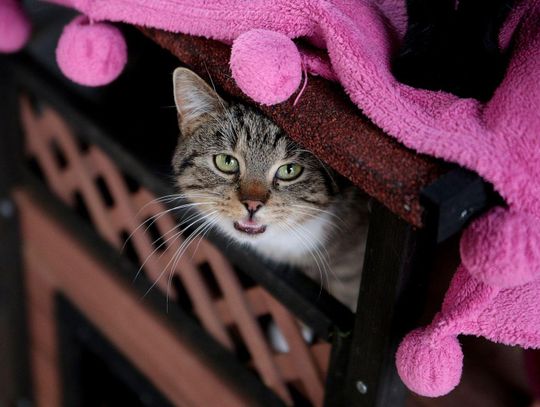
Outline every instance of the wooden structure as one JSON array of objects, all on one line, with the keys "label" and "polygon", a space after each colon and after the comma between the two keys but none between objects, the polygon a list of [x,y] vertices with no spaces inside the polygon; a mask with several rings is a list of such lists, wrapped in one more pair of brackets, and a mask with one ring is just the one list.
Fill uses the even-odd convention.
[{"label": "wooden structure", "polygon": [[[41,406],[80,405],[81,376],[70,376],[82,345],[73,342],[105,344],[92,352],[106,355],[104,363],[113,371],[135,370],[123,383],[146,405],[169,404],[187,406],[228,405],[403,406],[406,392],[395,372],[394,351],[402,335],[418,323],[425,306],[427,280],[436,246],[460,230],[469,219],[484,208],[493,197],[490,189],[475,175],[409,151],[388,137],[357,112],[337,86],[316,78],[311,79],[297,107],[289,103],[263,109],[294,138],[374,197],[358,309],[356,316],[304,276],[292,270],[277,270],[225,242],[212,232],[187,248],[187,254],[177,262],[171,254],[190,238],[169,239],[176,220],[165,203],[153,199],[170,194],[171,187],[157,177],[123,142],[117,143],[117,133],[93,115],[74,88],[61,83],[29,57],[0,61],[0,94],[5,95],[0,115],[1,151],[0,202],[0,247],[4,260],[0,290],[9,291],[9,306],[0,317],[0,332],[18,332],[0,354],[7,362],[0,367],[0,378],[9,377],[6,401],[30,394],[31,380],[34,400]],[[202,75],[208,74],[228,95],[243,98],[228,74],[228,47],[216,42],[144,29],[144,33]],[[271,320],[283,331],[290,348],[288,353],[277,353],[269,344],[265,330]],[[137,79],[128,69],[119,85],[129,90],[123,100],[139,89]],[[297,318],[314,330],[317,339],[309,345],[302,339]],[[78,349],[70,358],[61,356],[66,349]],[[169,269],[175,272],[172,281],[161,273]],[[140,33],[131,33],[136,42],[144,42]],[[140,268],[142,277],[132,281]],[[19,369],[29,362],[31,370]],[[24,349],[32,350],[27,361]],[[27,324],[19,323],[26,314]]]}]

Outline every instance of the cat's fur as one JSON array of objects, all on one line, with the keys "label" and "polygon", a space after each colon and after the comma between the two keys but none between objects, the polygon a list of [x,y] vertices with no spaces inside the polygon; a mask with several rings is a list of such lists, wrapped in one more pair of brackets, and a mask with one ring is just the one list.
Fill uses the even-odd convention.
[{"label": "cat's fur", "polygon": [[[239,103],[226,102],[196,74],[184,68],[178,68],[174,73],[174,90],[181,134],[172,164],[178,188],[203,213],[215,212],[209,217],[220,230],[236,242],[250,246],[258,253],[274,261],[298,267],[312,278],[322,282],[327,289],[350,308],[354,310],[360,280],[367,228],[366,201],[357,189],[345,183],[310,152],[298,146],[273,122],[256,110]],[[253,214],[252,222],[266,227],[263,233],[249,234],[235,228],[234,223],[249,220],[247,201],[257,201],[263,206]],[[239,160],[240,172],[229,176],[217,169],[213,158],[223,152]],[[304,167],[300,177],[293,181],[281,181],[274,176],[279,166],[293,162]]]}]

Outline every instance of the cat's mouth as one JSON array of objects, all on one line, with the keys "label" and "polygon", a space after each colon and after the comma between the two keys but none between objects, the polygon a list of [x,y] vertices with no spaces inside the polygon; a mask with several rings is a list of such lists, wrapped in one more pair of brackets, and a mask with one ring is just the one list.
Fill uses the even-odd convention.
[{"label": "cat's mouth", "polygon": [[239,231],[245,233],[252,235],[260,234],[266,231],[266,225],[260,225],[254,222],[254,221],[249,220],[247,221],[235,221],[234,224],[234,228]]}]

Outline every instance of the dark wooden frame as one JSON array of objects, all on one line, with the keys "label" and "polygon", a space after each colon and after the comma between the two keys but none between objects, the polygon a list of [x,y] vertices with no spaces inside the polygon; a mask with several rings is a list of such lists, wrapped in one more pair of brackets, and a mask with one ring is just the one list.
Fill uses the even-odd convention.
[{"label": "dark wooden frame", "polygon": [[17,210],[10,193],[13,186],[20,182],[20,173],[17,159],[21,156],[21,141],[18,124],[18,105],[13,70],[6,57],[0,55],[0,91],[3,101],[3,107],[0,111],[0,259],[0,323],[0,405],[14,405],[31,398],[31,390],[28,365],[26,334],[26,318],[21,263],[20,242],[21,238],[18,223]]}]

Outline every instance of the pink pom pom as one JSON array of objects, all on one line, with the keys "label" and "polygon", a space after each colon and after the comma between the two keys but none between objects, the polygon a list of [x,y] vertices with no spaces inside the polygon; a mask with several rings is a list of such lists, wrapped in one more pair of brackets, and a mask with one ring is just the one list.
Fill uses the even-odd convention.
[{"label": "pink pom pom", "polygon": [[466,230],[461,239],[460,248],[462,262],[472,276],[494,287],[508,288],[524,284],[540,277],[540,220],[535,216],[522,212],[515,212],[499,207],[475,222]]},{"label": "pink pom pom", "polygon": [[459,342],[455,336],[447,336],[434,338],[426,334],[425,329],[418,329],[408,334],[401,343],[396,354],[396,361],[398,373],[402,380],[409,389],[420,395],[430,397],[438,397],[449,393],[458,385],[462,374],[463,354]]},{"label": "pink pom pom", "polygon": [[0,2],[0,52],[7,53],[15,52],[21,49],[25,45],[29,38],[31,30],[31,25],[27,16],[24,12],[20,4],[17,0],[4,0]]},{"label": "pink pom pom", "polygon": [[302,61],[298,49],[292,40],[283,34],[267,30],[255,29],[242,34],[233,43],[230,63],[232,74],[238,85],[246,94],[259,103],[266,105],[272,105],[285,101],[298,89],[302,76]]},{"label": "pink pom pom", "polygon": [[127,60],[127,47],[122,34],[118,28],[106,23],[91,23],[86,16],[79,16],[65,27],[57,47],[56,54],[58,64],[63,73],[73,81],[86,86],[99,86],[108,84],[117,78],[123,70]]}]

